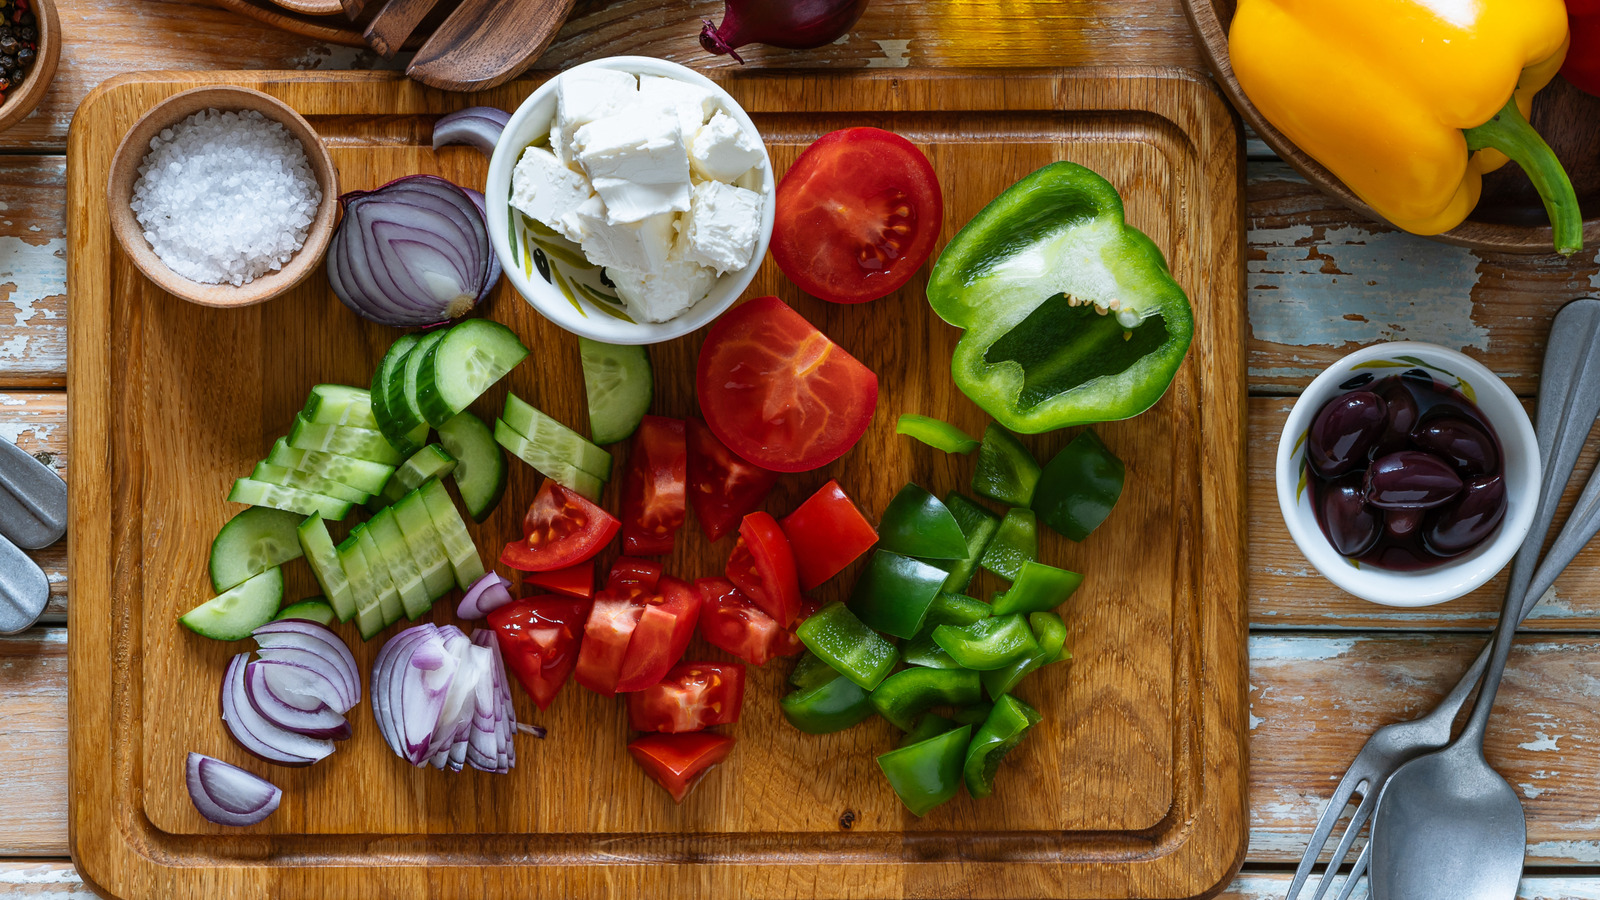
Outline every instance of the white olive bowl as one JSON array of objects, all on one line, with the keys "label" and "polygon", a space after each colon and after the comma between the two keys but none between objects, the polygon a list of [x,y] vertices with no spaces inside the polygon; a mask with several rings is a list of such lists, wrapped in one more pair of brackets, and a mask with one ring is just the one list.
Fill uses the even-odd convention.
[{"label": "white olive bowl", "polygon": [[639,75],[659,75],[691,83],[712,91],[722,109],[750,134],[760,136],[752,120],[730,94],[698,72],[671,62],[647,57],[621,56],[592,61],[570,69],[540,85],[512,114],[491,156],[485,188],[488,225],[493,248],[515,290],[544,316],[566,330],[591,339],[614,344],[651,344],[671,340],[703,328],[734,304],[753,279],[766,253],[774,224],[776,181],[763,143],[763,159],[758,165],[763,195],[762,220],[752,262],[743,269],[720,275],[704,298],[678,316],[665,322],[630,321],[623,306],[607,302],[597,267],[574,255],[573,245],[540,236],[549,246],[534,244],[535,235],[525,229],[522,216],[510,207],[512,172],[526,147],[550,130],[555,115],[557,82],[571,72],[592,68],[616,69]]},{"label": "white olive bowl", "polygon": [[[1341,589],[1371,602],[1394,607],[1416,608],[1445,602],[1467,594],[1487,582],[1513,558],[1531,527],[1541,480],[1541,463],[1535,433],[1523,405],[1498,377],[1479,363],[1458,352],[1432,344],[1412,342],[1388,342],[1367,347],[1342,358],[1318,376],[1297,399],[1284,426],[1276,459],[1276,485],[1280,508],[1292,539],[1316,569]],[[1497,530],[1476,548],[1426,570],[1406,572],[1359,565],[1336,551],[1322,532],[1312,507],[1305,462],[1308,431],[1315,416],[1330,399],[1357,388],[1344,386],[1363,374],[1381,377],[1421,368],[1443,384],[1455,388],[1475,402],[1499,438],[1508,507]]]}]

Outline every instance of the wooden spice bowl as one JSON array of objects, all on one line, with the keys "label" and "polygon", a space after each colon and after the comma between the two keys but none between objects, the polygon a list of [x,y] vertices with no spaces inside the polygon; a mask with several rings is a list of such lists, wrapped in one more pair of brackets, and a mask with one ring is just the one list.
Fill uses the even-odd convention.
[{"label": "wooden spice bowl", "polygon": [[10,91],[0,105],[0,130],[8,128],[20,121],[35,109],[49,90],[58,66],[62,41],[60,23],[54,0],[29,0],[35,17],[38,34],[36,56],[32,67],[28,69],[20,86]]},{"label": "wooden spice bowl", "polygon": [[[254,90],[232,86],[199,87],[173,95],[147,111],[123,138],[112,160],[108,182],[108,207],[114,234],[125,253],[146,276],[165,291],[196,304],[214,307],[242,307],[264,302],[297,286],[323,259],[333,234],[337,208],[338,184],[337,171],[322,139],[300,115],[278,99]],[[134,186],[153,137],[197,112],[213,108],[222,111],[254,110],[279,123],[300,141],[323,195],[303,245],[284,267],[240,286],[197,283],[174,272],[153,252],[131,207]]]}]

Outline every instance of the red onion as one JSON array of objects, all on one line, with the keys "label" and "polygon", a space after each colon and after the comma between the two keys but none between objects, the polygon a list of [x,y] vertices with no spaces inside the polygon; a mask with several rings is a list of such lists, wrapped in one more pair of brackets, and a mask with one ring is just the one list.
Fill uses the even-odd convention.
[{"label": "red onion", "polygon": [[423,624],[402,632],[383,645],[375,661],[372,676],[373,709],[381,734],[394,752],[413,765],[460,771],[466,764],[486,772],[507,773],[516,761],[511,739],[517,727],[509,689],[494,632],[479,631],[470,639],[454,626]]},{"label": "red onion", "polygon": [[511,582],[491,570],[480,578],[469,587],[458,607],[457,617],[469,620],[481,619],[494,610],[512,602],[513,598],[509,590]]},{"label": "red onion", "polygon": [[221,693],[222,717],[231,735],[248,752],[264,761],[286,766],[306,766],[326,757],[334,751],[334,741],[309,736],[277,726],[259,714],[249,700],[244,676],[250,653],[242,653],[233,658],[225,674]]},{"label": "red onion", "polygon": [[245,667],[246,698],[253,708],[265,719],[278,727],[312,737],[340,740],[348,739],[351,734],[349,723],[341,713],[321,702],[311,710],[295,704],[297,698],[280,696],[268,681],[266,675],[270,668],[258,661],[247,663]]},{"label": "red onion", "polygon": [[478,106],[463,109],[440,118],[435,125],[432,139],[434,151],[448,145],[463,144],[475,147],[486,157],[491,157],[510,116],[508,112],[494,107]]},{"label": "red onion", "polygon": [[845,34],[859,19],[867,5],[867,0],[726,0],[724,17],[720,27],[707,20],[700,34],[700,43],[706,51],[715,55],[728,54],[741,63],[745,62],[735,49],[754,42],[788,49],[810,49],[829,44]]},{"label": "red onion", "polygon": [[328,703],[343,715],[361,701],[361,686],[359,669],[352,653],[340,638],[330,629],[319,624],[302,620],[278,620],[259,627],[252,634],[259,647],[258,655],[264,660],[280,658],[279,650],[299,649],[321,657],[329,672],[337,675],[338,701]]},{"label": "red onion", "polygon": [[186,785],[193,804],[203,817],[215,824],[231,826],[248,826],[260,823],[279,807],[282,794],[280,789],[254,774],[222,761],[190,751],[186,763]]},{"label": "red onion", "polygon": [[487,299],[497,279],[498,267],[489,240],[484,212],[466,190],[434,175],[415,175],[399,179],[372,191],[353,191],[339,197],[344,214],[328,250],[326,268],[330,285],[339,299],[358,314],[373,321],[393,326],[426,326],[440,324],[469,313]]}]

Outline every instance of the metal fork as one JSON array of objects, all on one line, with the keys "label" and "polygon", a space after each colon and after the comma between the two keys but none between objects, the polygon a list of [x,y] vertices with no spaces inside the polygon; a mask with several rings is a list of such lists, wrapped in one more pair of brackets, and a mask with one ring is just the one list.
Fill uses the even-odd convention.
[{"label": "metal fork", "polygon": [[[1529,590],[1542,546],[1552,524],[1559,499],[1576,465],[1578,454],[1600,410],[1600,300],[1585,298],[1565,305],[1554,319],[1542,369],[1537,418],[1537,434],[1544,475],[1534,522],[1513,563],[1508,590],[1525,592],[1516,624],[1525,619],[1542,596],[1569,560],[1550,570],[1549,577]],[[1285,898],[1297,900],[1350,799],[1359,791],[1362,796],[1320,879],[1312,900],[1322,900],[1352,846],[1376,809],[1383,785],[1403,763],[1449,744],[1454,721],[1487,667],[1491,640],[1443,700],[1430,712],[1415,719],[1383,726],[1369,738],[1339,783],[1311,837]],[[1369,854],[1363,847],[1337,899],[1347,900],[1366,869]],[[1600,501],[1600,473],[1599,469],[1584,491],[1586,500],[1593,493]]]}]

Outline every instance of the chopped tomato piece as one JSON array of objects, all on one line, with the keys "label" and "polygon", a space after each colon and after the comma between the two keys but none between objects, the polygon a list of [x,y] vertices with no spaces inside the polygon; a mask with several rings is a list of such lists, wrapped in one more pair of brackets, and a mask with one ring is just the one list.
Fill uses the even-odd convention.
[{"label": "chopped tomato piece", "polygon": [[804,647],[792,630],[785,628],[746,597],[731,582],[721,578],[706,578],[695,581],[695,587],[703,600],[699,626],[701,634],[708,642],[754,666],[762,666],[773,658],[798,654]]},{"label": "chopped tomato piece", "polygon": [[785,628],[792,624],[800,609],[801,601],[795,558],[787,539],[772,516],[764,512],[755,512],[746,516],[740,525],[740,537],[729,558],[725,574],[747,597]]},{"label": "chopped tomato piece", "polygon": [[644,608],[630,641],[616,684],[617,693],[643,690],[657,684],[681,658],[695,630],[701,608],[701,597],[691,586],[675,578],[664,576],[660,579],[655,593],[643,598]]},{"label": "chopped tomato piece", "polygon": [[792,548],[802,590],[809,591],[831,578],[868,550],[878,540],[876,531],[834,480],[830,480],[788,516],[778,522]]},{"label": "chopped tomato piece", "polygon": [[732,736],[703,732],[682,734],[650,734],[628,743],[628,751],[649,777],[669,792],[677,804],[681,802],[710,768],[723,761],[731,751],[735,741]]},{"label": "chopped tomato piece", "polygon": [[629,694],[627,700],[631,727],[636,730],[675,733],[699,731],[711,726],[736,723],[739,719],[745,688],[745,671],[742,665],[731,663],[689,662],[676,665],[658,683],[638,692]]},{"label": "chopped tomato piece", "polygon": [[584,634],[576,666],[575,677],[579,684],[597,693],[613,697],[633,633],[637,628],[645,608],[645,599],[653,594],[661,576],[661,566],[648,561],[622,557],[613,566],[605,587],[596,596],[584,629]]},{"label": "chopped tomato piece", "polygon": [[547,572],[530,572],[524,573],[521,580],[523,585],[542,587],[557,594],[584,599],[591,599],[594,594],[594,560],[591,559],[577,565]]},{"label": "chopped tomato piece", "polygon": [[688,419],[687,424],[687,459],[688,497],[703,530],[709,539],[714,541],[733,531],[744,516],[756,509],[770,492],[778,478],[778,474],[751,464],[730,451],[701,419]]},{"label": "chopped tomato piece", "polygon": [[632,440],[623,486],[622,503],[622,520],[623,552],[633,556],[650,556],[672,553],[676,531],[683,525],[686,514],[686,441],[684,421],[647,415],[643,419]]},{"label": "chopped tomato piece", "polygon": [[537,598],[519,600],[490,612],[488,622],[498,635],[501,651],[507,665],[541,710],[548,708],[571,673],[577,658],[580,639],[591,603],[587,600]]},{"label": "chopped tomato piece", "polygon": [[524,571],[545,572],[571,567],[592,558],[610,541],[621,526],[617,519],[582,496],[563,487],[551,479],[545,479],[524,519],[524,540],[507,543],[499,561],[509,567]]}]

